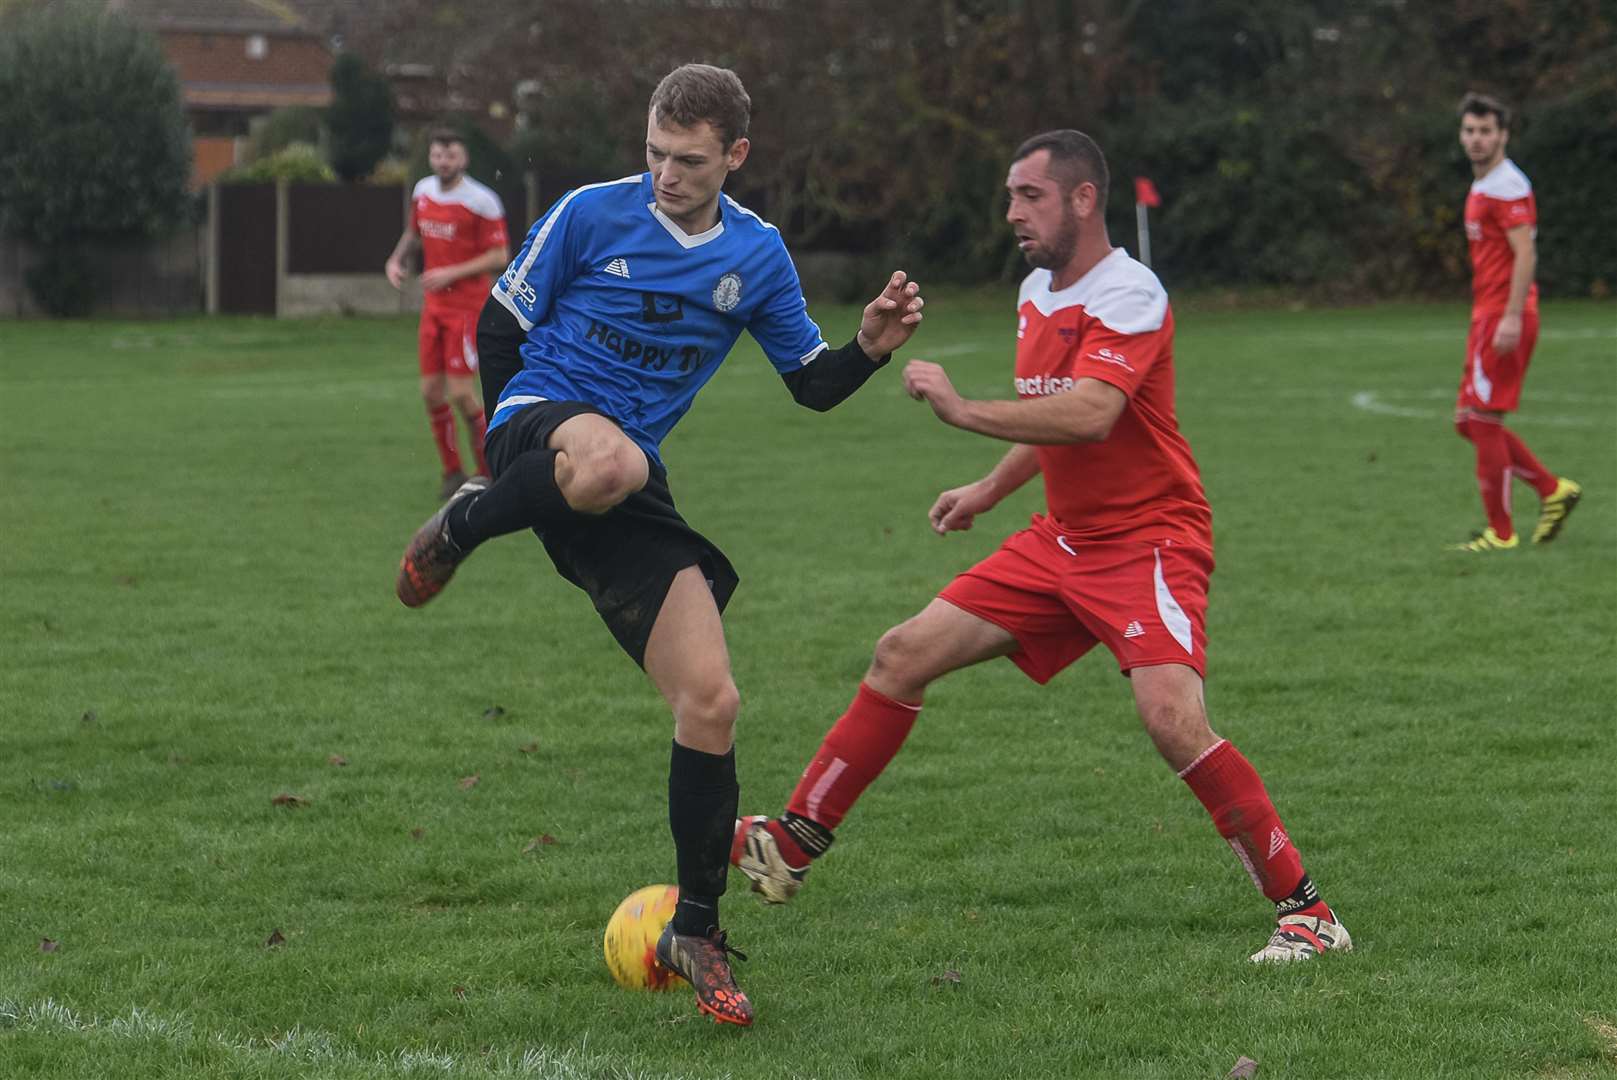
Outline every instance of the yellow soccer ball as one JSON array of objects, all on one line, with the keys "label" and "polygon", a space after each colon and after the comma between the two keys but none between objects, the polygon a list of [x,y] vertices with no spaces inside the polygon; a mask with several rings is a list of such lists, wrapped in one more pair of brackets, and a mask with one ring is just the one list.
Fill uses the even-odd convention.
[{"label": "yellow soccer ball", "polygon": [[607,966],[617,984],[630,989],[666,990],[684,984],[684,980],[657,960],[655,950],[658,939],[673,916],[678,898],[678,886],[659,884],[638,889],[620,903],[607,924],[604,939],[604,955]]}]

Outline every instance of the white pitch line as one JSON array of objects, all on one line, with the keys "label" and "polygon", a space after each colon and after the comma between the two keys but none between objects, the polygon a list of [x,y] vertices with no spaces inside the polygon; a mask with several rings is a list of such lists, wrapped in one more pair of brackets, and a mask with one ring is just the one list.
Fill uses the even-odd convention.
[{"label": "white pitch line", "polygon": [[[1354,407],[1373,414],[1403,418],[1437,421],[1452,419],[1452,412],[1396,405],[1381,401],[1376,392],[1367,390],[1354,393],[1350,400]],[[1569,427],[1596,427],[1609,422],[1610,418],[1596,419],[1581,417],[1530,414],[1514,415],[1511,421]]]},{"label": "white pitch line", "polygon": [[[1403,344],[1415,342],[1456,342],[1454,351],[1462,354],[1467,325],[1462,321],[1456,330],[1377,330],[1344,328],[1339,332],[1327,333],[1312,331],[1301,332],[1282,326],[1267,330],[1255,330],[1214,328],[1210,329],[1196,328],[1196,333],[1248,339],[1279,340],[1299,344],[1319,344],[1339,346],[1345,343],[1374,343]],[[1617,339],[1617,330],[1593,328],[1559,329],[1542,328],[1537,339],[1541,342],[1580,341]]]},{"label": "white pitch line", "polygon": [[133,1007],[125,1017],[85,1017],[52,999],[28,1005],[0,998],[0,1031],[17,1030],[165,1043],[179,1049],[201,1043],[221,1048],[236,1058],[289,1060],[311,1068],[362,1070],[385,1077],[418,1075],[537,1080],[590,1080],[604,1076],[632,1080],[680,1080],[672,1074],[637,1072],[586,1051],[528,1048],[521,1052],[464,1056],[430,1047],[419,1050],[400,1049],[390,1053],[364,1054],[328,1032],[300,1027],[260,1039],[237,1039],[222,1033],[199,1032],[188,1019],[172,1020]]}]

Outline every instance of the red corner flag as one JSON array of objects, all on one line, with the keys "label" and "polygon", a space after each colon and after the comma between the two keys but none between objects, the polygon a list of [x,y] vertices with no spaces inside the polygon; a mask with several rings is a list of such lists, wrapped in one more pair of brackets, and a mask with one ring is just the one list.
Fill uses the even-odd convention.
[{"label": "red corner flag", "polygon": [[1152,208],[1161,207],[1161,198],[1152,181],[1145,177],[1134,177],[1135,195],[1137,204]]}]

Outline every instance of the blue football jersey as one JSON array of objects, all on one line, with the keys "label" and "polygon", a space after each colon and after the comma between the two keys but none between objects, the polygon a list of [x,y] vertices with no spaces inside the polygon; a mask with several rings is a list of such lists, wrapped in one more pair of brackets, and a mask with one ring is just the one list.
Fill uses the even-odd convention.
[{"label": "blue football jersey", "polygon": [[567,193],[531,228],[519,252],[491,291],[528,333],[521,350],[523,369],[505,386],[488,427],[494,430],[529,405],[545,400],[590,402],[620,423],[626,433],[659,463],[658,447],[729,352],[743,329],[751,333],[777,370],[784,373],[807,364],[827,347],[806,309],[797,273],[777,229],[727,196],[721,196],[719,221],[708,231],[690,236],[656,207],[650,173],[584,186]]}]

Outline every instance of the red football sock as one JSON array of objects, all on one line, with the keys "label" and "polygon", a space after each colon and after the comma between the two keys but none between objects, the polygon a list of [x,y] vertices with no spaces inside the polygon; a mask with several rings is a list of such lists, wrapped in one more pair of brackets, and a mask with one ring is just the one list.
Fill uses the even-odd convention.
[{"label": "red football sock", "polygon": [[486,421],[484,412],[480,410],[465,420],[470,431],[470,436],[479,475],[490,476],[485,456],[484,445],[486,434]]},{"label": "red football sock", "polygon": [[437,447],[445,474],[461,470],[461,460],[456,445],[455,425],[452,407],[446,403],[436,406],[428,406],[429,424]]},{"label": "red football sock", "polygon": [[1504,427],[1498,422],[1474,417],[1468,421],[1469,435],[1476,449],[1476,473],[1479,489],[1489,524],[1501,540],[1509,540],[1514,534],[1510,510],[1511,456]]},{"label": "red football sock", "polygon": [[788,811],[830,829],[836,828],[861,794],[895,756],[913,726],[922,706],[893,700],[861,683],[849,708],[831,729],[800,779],[788,803]]},{"label": "red football sock", "polygon": [[1268,899],[1277,903],[1291,895],[1304,878],[1300,855],[1284,829],[1256,770],[1230,742],[1222,739],[1179,774],[1211,815],[1218,831],[1228,842],[1254,882]]},{"label": "red football sock", "polygon": [[1557,485],[1557,477],[1545,468],[1532,452],[1513,431],[1500,426],[1506,444],[1513,473],[1531,485],[1542,500],[1555,492]]}]

